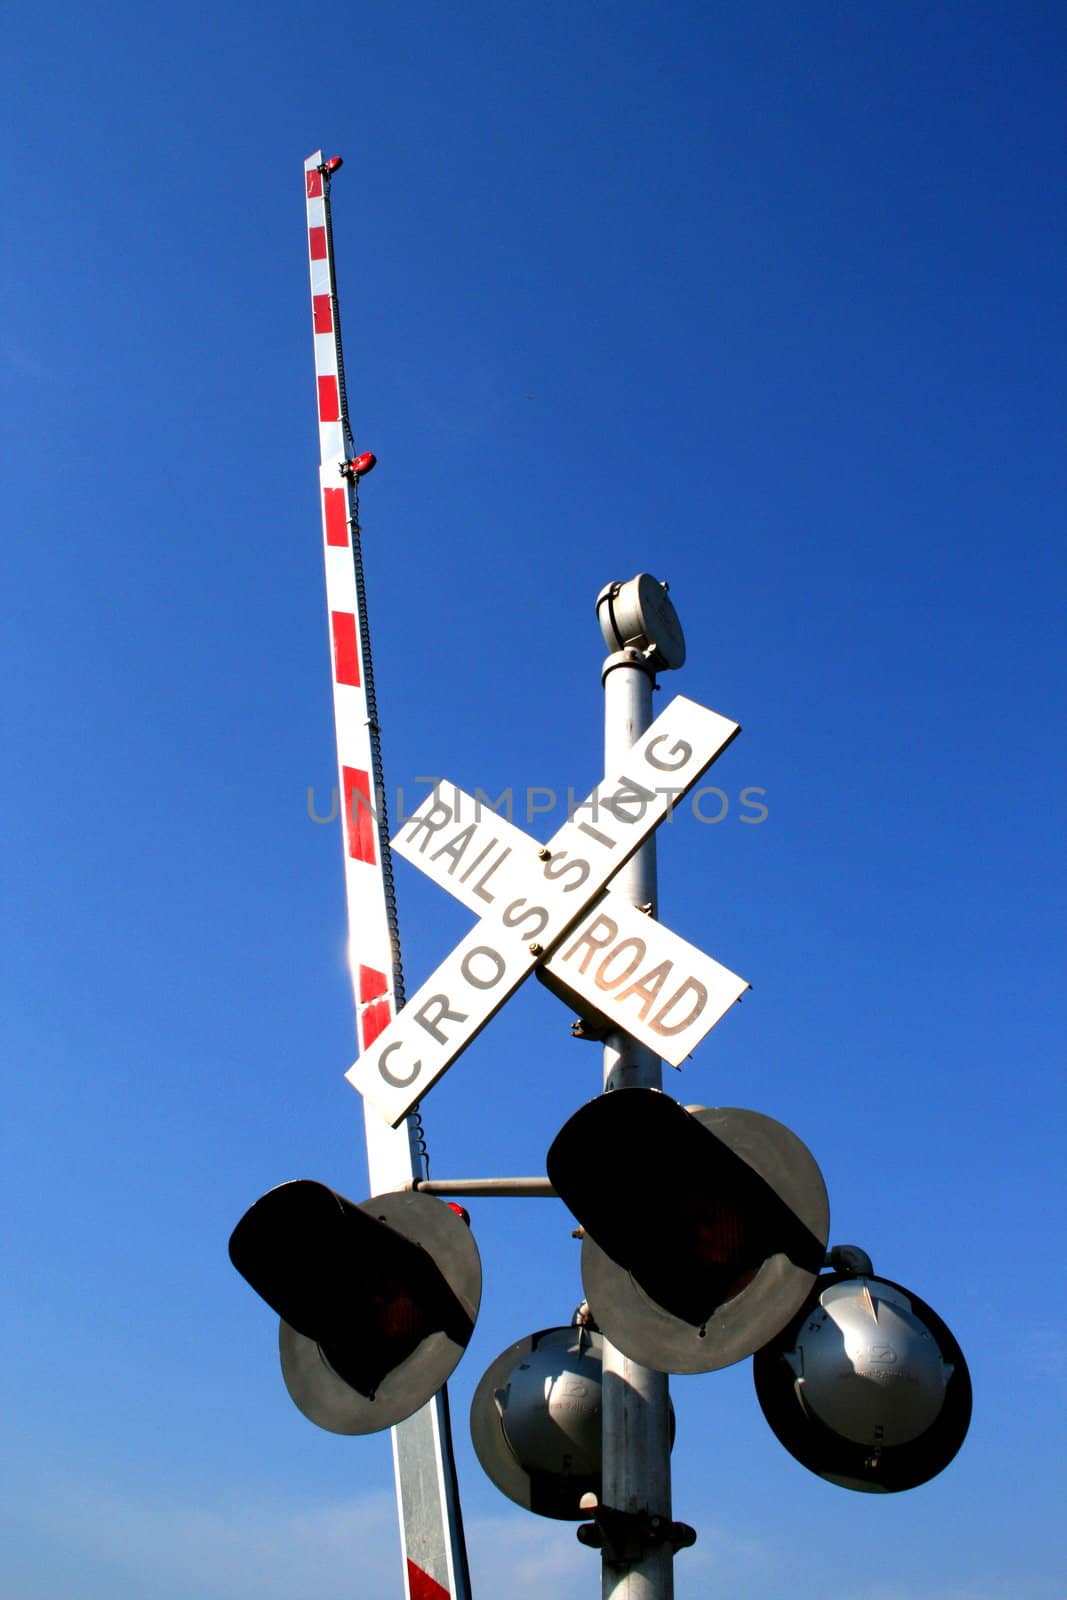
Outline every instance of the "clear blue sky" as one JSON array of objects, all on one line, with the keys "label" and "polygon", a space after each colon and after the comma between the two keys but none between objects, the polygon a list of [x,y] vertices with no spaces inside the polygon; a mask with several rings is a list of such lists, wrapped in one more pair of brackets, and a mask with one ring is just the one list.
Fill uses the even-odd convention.
[{"label": "clear blue sky", "polygon": [[[753,990],[670,1084],[683,1100],[753,1107],[792,1125],[819,1158],[830,1189],[833,1234],[935,1305],[967,1350],[977,1398],[969,1441],[941,1479],[897,1498],[848,1495],[804,1473],[763,1424],[746,1366],[676,1384],[675,1510],[701,1537],[676,1563],[680,1600],[1043,1600],[1064,1593],[1063,1001],[1064,197],[1064,9],[1042,4],[399,4],[338,7],[18,7],[5,18],[5,606],[3,1275],[0,1588],[16,1600],[392,1600],[399,1592],[388,1441],[336,1439],[305,1423],[281,1390],[271,1319],[228,1265],[227,1234],[250,1201],[283,1178],[311,1175],[363,1197],[361,1107],[342,1076],[353,1051],[338,830],[308,820],[308,788],[326,808],[333,768],[301,165],[319,145],[346,158],[333,192],[351,397],[358,441],[381,461],[362,498],[388,781],[414,795],[420,773],[486,787],[590,787],[600,773],[598,588],[644,569],[668,579],[689,640],[689,665],[665,683],[744,725],[716,772],[732,808],[717,826],[680,816],[660,849],[663,918],[753,982]],[[579,1599],[600,1581],[571,1527],[524,1516],[480,1474],[464,1421],[480,1373],[515,1338],[568,1317],[580,1293],[570,1219],[555,1201],[472,1205],[485,1273],[484,1310],[451,1390],[477,1597]],[[567,1012],[529,984],[425,1102],[434,1173],[538,1172],[554,1131],[600,1084],[597,1051],[569,1041]],[[409,983],[423,980],[470,918],[403,864],[397,879]],[[765,788],[766,821],[741,823],[742,787]]]}]

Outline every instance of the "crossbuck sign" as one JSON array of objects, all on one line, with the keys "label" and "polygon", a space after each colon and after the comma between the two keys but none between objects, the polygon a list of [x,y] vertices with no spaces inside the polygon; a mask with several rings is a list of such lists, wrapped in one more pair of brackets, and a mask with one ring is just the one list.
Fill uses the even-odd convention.
[{"label": "crossbuck sign", "polygon": [[604,887],[739,732],[739,725],[680,695],[673,699],[627,754],[624,772],[609,773],[544,847],[451,785],[438,785],[400,831],[392,846],[481,916],[480,920],[345,1075],[390,1124],[397,1127],[535,967],[542,966],[548,987],[577,996],[602,1016],[677,1066],[748,987],[748,983]]}]

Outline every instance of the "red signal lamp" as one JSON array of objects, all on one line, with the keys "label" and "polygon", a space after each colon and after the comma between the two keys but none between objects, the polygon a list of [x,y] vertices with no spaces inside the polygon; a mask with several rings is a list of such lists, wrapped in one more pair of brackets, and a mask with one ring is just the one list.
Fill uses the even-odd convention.
[{"label": "red signal lamp", "polygon": [[279,1346],[283,1378],[291,1398],[307,1418],[329,1431],[353,1436],[391,1427],[420,1408],[446,1381],[470,1339],[480,1300],[481,1270],[473,1235],[453,1209],[430,1195],[389,1192],[358,1205],[319,1182],[300,1180],[276,1187],[253,1204],[234,1229],[229,1246],[232,1265],[281,1319]]},{"label": "red signal lamp", "polygon": [[329,177],[332,177],[343,164],[343,159],[339,156],[335,156],[324,161],[319,170]]},{"label": "red signal lamp", "polygon": [[341,464],[340,471],[342,476],[351,479],[359,479],[371,472],[377,464],[377,457],[370,451],[361,454]]},{"label": "red signal lamp", "polygon": [[[583,1228],[582,1272],[585,1295],[598,1327],[617,1348],[646,1367],[676,1373],[711,1371],[745,1358],[779,1332],[806,1298],[824,1262],[829,1222],[825,1187],[814,1158],[793,1132],[762,1114],[735,1108],[684,1108],[661,1091],[636,1087],[609,1091],[578,1110],[558,1133],[546,1157],[549,1180]],[[640,1193],[633,1186],[632,1174],[641,1173]]]}]

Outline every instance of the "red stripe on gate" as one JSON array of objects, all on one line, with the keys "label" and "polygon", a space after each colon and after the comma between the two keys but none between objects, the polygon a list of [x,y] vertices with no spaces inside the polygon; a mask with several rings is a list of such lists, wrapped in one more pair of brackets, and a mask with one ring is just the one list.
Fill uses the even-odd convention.
[{"label": "red stripe on gate", "polygon": [[391,1008],[388,1000],[378,1000],[363,1013],[361,1020],[362,1049],[367,1050],[391,1022]]},{"label": "red stripe on gate", "polygon": [[378,998],[388,993],[388,983],[385,973],[360,965],[358,974],[359,980],[359,999],[362,1004]]},{"label": "red stripe on gate", "polygon": [[309,228],[309,251],[311,260],[323,260],[327,259],[326,231],[324,226]]},{"label": "red stripe on gate", "polygon": [[372,864],[376,862],[374,839],[374,821],[371,809],[369,776],[367,772],[343,766],[344,803],[349,855],[354,859]]},{"label": "red stripe on gate", "polygon": [[307,188],[307,198],[321,197],[322,193],[322,173],[317,170],[313,169],[306,172]]},{"label": "red stripe on gate", "polygon": [[410,1594],[410,1600],[452,1600],[448,1590],[408,1559],[407,1570]]},{"label": "red stripe on gate", "polygon": [[328,333],[333,332],[333,322],[330,295],[314,295],[313,300],[313,325],[315,334]]},{"label": "red stripe on gate", "polygon": [[324,492],[324,516],[327,545],[345,547],[349,544],[348,535],[346,492],[340,488],[326,488]]},{"label": "red stripe on gate", "polygon": [[340,420],[338,385],[336,376],[318,377],[319,415],[320,422],[332,422]]},{"label": "red stripe on gate", "polygon": [[335,679],[336,683],[360,687],[359,660],[356,633],[356,619],[352,613],[331,612],[331,623],[334,649]]}]

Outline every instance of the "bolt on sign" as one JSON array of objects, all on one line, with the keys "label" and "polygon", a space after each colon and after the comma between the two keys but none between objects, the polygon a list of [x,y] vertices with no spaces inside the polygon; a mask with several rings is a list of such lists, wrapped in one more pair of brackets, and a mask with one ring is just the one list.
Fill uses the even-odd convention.
[{"label": "bolt on sign", "polygon": [[737,724],[681,695],[672,700],[626,755],[623,771],[609,773],[544,847],[499,817],[477,819],[475,802],[450,786],[439,786],[401,830],[395,848],[482,916],[345,1076],[395,1127],[473,1040],[535,966],[544,966],[548,985],[576,995],[676,1066],[749,985],[604,887],[741,730]]}]

